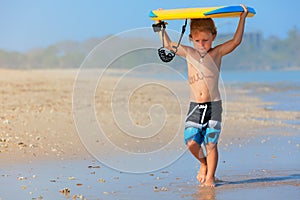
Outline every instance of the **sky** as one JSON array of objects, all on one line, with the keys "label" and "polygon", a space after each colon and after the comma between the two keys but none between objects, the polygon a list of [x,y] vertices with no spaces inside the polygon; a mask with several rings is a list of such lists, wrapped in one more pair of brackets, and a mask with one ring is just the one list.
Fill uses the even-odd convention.
[{"label": "sky", "polygon": [[[232,5],[238,5],[242,3],[255,9],[257,13],[253,18],[248,18],[246,24],[246,32],[260,31],[264,37],[275,36],[282,38],[286,37],[289,30],[295,28],[299,28],[300,17],[298,13],[300,8],[300,1],[290,0],[281,1],[277,0],[181,0],[108,0],[106,1],[100,0],[5,0],[0,0],[0,49],[11,51],[26,51],[34,48],[45,47],[64,40],[83,41],[90,38],[117,34],[121,32],[138,28],[151,27],[152,22],[148,16],[151,10],[159,8],[170,9],[174,8],[201,7]],[[235,30],[238,20],[237,18],[229,19],[222,18],[215,21],[219,32],[232,32]],[[181,27],[184,22],[179,20],[169,22],[170,28],[180,31]]]}]

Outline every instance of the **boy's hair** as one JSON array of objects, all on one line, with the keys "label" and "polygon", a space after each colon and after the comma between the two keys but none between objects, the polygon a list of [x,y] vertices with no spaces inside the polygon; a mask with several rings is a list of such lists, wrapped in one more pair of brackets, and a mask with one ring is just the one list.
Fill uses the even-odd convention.
[{"label": "boy's hair", "polygon": [[189,37],[192,38],[192,34],[193,32],[202,31],[208,31],[215,35],[217,34],[217,29],[214,22],[211,18],[200,18],[198,19],[191,19],[190,24],[190,33]]}]

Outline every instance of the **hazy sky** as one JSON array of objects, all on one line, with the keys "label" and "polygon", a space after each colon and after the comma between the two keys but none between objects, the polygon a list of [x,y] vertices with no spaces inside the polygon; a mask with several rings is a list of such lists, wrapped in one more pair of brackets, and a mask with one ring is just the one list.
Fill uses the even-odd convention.
[{"label": "hazy sky", "polygon": [[[150,0],[146,1],[140,0],[113,0],[109,1],[95,0],[0,0],[1,4],[0,9],[0,25],[1,29],[0,40],[0,49],[22,51],[37,47],[44,47],[63,40],[70,40],[81,41],[93,37],[101,37],[110,34],[116,34],[120,32],[136,28],[151,27],[152,22],[148,16],[151,9],[162,8],[168,9],[172,8],[193,7],[201,7],[227,5],[238,5],[241,3],[255,8],[257,13],[255,17],[247,19],[246,31],[261,31],[264,37],[275,35],[279,37],[286,37],[288,30],[295,27],[299,28],[300,16],[299,18],[300,1],[290,0],[281,1],[277,0],[206,0]],[[234,32],[238,18],[234,19],[220,19],[216,20],[219,32]],[[170,21],[169,26],[180,31],[183,21]]]}]

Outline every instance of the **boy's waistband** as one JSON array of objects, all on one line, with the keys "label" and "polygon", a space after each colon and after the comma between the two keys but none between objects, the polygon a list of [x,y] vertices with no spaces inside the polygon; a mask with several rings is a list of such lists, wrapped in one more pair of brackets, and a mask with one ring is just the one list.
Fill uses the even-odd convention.
[{"label": "boy's waistband", "polygon": [[217,100],[219,101],[206,102],[202,103],[194,102],[190,102],[190,103],[191,106],[195,106],[199,105],[202,106],[200,105],[205,106],[203,105],[212,106],[218,106],[222,105],[222,100]]}]

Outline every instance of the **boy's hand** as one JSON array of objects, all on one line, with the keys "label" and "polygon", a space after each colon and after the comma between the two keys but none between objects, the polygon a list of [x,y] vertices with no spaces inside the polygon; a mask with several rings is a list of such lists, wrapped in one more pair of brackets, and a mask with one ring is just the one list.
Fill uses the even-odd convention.
[{"label": "boy's hand", "polygon": [[[161,20],[156,20],[155,23],[157,24],[161,22]],[[163,10],[163,8],[159,8],[156,10]]]},{"label": "boy's hand", "polygon": [[242,6],[244,11],[243,12],[242,14],[241,12],[241,17],[245,17],[244,18],[248,15],[248,11],[247,7],[243,4],[240,5]]}]

